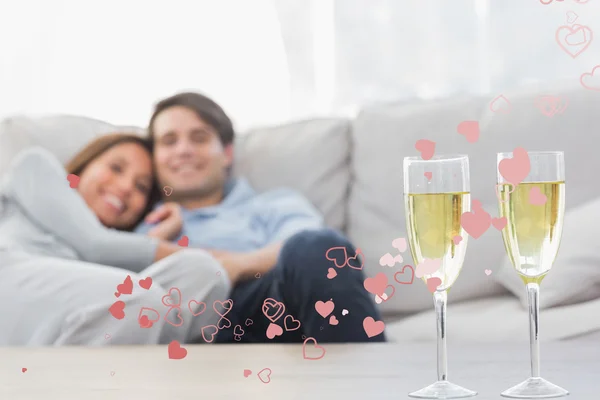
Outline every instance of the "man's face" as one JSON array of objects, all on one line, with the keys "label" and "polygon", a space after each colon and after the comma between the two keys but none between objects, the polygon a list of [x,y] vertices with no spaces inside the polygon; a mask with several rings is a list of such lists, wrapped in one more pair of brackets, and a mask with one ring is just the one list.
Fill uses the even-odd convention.
[{"label": "man's face", "polygon": [[194,112],[186,107],[174,106],[159,113],[155,119],[153,125],[155,145],[154,157],[157,173],[157,178],[160,186],[169,186],[173,188],[173,198],[201,198],[221,190],[227,178],[226,168],[232,164],[233,146],[229,145],[224,148],[220,140],[216,129],[204,121]]}]

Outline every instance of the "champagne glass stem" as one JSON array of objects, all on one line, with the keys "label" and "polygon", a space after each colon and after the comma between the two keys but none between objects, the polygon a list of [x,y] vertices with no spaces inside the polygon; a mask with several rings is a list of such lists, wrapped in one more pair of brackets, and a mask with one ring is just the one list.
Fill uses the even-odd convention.
[{"label": "champagne glass stem", "polygon": [[535,378],[540,377],[539,338],[539,292],[540,288],[537,283],[529,283],[526,287],[528,296],[529,314],[530,340],[531,371],[531,377]]},{"label": "champagne glass stem", "polygon": [[437,319],[437,364],[438,381],[448,381],[447,364],[447,354],[446,331],[446,313],[447,291],[436,291],[434,294],[434,302]]}]

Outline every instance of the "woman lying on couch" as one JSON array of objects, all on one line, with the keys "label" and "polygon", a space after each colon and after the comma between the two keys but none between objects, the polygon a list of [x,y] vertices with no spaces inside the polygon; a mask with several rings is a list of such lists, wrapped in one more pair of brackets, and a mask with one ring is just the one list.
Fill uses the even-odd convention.
[{"label": "woman lying on couch", "polygon": [[[157,197],[149,144],[137,135],[113,134],[100,137],[85,148],[68,163],[66,171],[50,152],[41,148],[30,148],[17,155],[7,173],[0,188],[4,208],[0,216],[0,302],[2,321],[0,345],[93,345],[116,344],[164,344],[176,339],[182,342],[197,341],[204,326],[216,324],[220,317],[212,308],[213,301],[226,301],[232,283],[237,279],[233,272],[224,270],[206,251],[177,246],[155,237],[144,236],[130,232],[150,208]],[[179,222],[167,219],[154,236],[165,236]],[[140,286],[139,281],[148,277],[153,278],[149,290]],[[68,174],[79,176],[78,184],[71,189]],[[131,295],[125,281],[129,274],[133,285]],[[181,296],[174,290],[171,297],[163,299],[172,287],[178,288]]]}]

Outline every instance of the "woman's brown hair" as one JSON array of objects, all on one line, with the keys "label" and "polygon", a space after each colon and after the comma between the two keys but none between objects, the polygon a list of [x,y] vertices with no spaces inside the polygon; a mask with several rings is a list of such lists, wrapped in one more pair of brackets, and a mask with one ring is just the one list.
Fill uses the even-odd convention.
[{"label": "woman's brown hair", "polygon": [[[68,174],[81,175],[85,168],[98,157],[110,149],[118,145],[128,143],[134,143],[140,145],[152,155],[152,147],[149,140],[134,133],[120,132],[116,132],[100,136],[87,145],[80,151],[66,164],[65,168]],[[148,203],[139,220],[125,230],[132,231],[152,209],[156,203],[160,198],[160,193],[155,179],[153,179],[152,186],[148,199]]]}]

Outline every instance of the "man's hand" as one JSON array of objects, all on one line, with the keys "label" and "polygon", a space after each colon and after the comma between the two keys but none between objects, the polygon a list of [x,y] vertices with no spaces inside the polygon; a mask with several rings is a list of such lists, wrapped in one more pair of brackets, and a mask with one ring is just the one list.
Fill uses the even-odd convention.
[{"label": "man's hand", "polygon": [[180,206],[176,203],[170,202],[164,204],[155,210],[148,214],[144,221],[151,224],[158,224],[148,232],[148,236],[154,237],[165,240],[170,241],[177,237],[181,231],[183,224]]},{"label": "man's hand", "polygon": [[219,250],[207,250],[221,265],[226,272],[227,272],[232,283],[233,284],[237,283],[243,276],[244,272],[247,267],[247,261],[243,260],[246,253],[237,253]]},{"label": "man's hand", "polygon": [[240,280],[248,279],[253,277],[258,273],[264,274],[271,270],[276,264],[282,245],[281,243],[276,243],[267,246],[259,250],[245,253],[233,252],[218,250],[206,250],[218,261],[230,275],[230,277],[234,283]]}]

